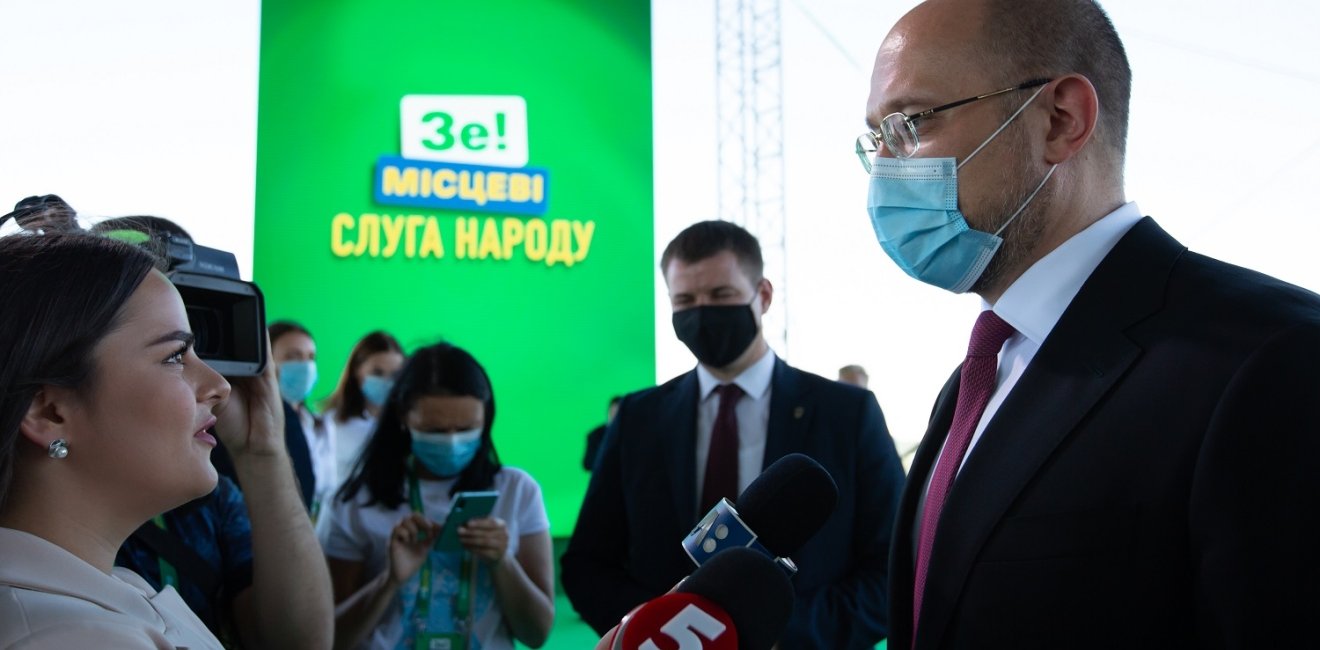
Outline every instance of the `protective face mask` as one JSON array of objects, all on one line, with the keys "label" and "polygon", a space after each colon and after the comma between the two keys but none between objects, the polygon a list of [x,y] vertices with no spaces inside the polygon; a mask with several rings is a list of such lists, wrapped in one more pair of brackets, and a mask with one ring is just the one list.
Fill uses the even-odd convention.
[{"label": "protective face mask", "polygon": [[720,368],[726,367],[740,356],[754,340],[759,330],[750,304],[737,305],[707,305],[689,308],[673,313],[672,320],[677,338],[684,343],[698,360],[707,367]]},{"label": "protective face mask", "polygon": [[384,405],[393,386],[393,381],[380,376],[370,375],[363,380],[361,386],[361,390],[367,402],[372,405],[378,407]]},{"label": "protective face mask", "polygon": [[957,170],[968,162],[1016,119],[1044,88],[1035,92],[1015,113],[959,164],[955,158],[914,158],[902,159],[877,156],[872,165],[868,201],[868,210],[875,233],[882,248],[900,269],[915,279],[957,293],[967,292],[982,274],[1003,242],[1000,235],[1031,202],[1058,166],[1053,166],[1013,215],[993,234],[971,229],[958,207]]},{"label": "protective face mask", "polygon": [[429,471],[438,476],[447,477],[456,476],[470,464],[481,445],[482,429],[476,429],[453,433],[439,433],[421,432],[410,429],[413,454]]},{"label": "protective face mask", "polygon": [[289,403],[296,405],[302,403],[310,393],[317,380],[317,367],[315,361],[287,361],[279,364],[279,385],[282,398]]}]

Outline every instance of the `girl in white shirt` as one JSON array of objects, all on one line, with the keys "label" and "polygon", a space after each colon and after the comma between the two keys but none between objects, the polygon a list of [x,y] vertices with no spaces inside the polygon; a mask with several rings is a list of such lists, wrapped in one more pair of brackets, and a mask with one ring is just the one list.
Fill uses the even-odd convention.
[{"label": "girl in white shirt", "polygon": [[[535,649],[544,643],[553,622],[553,567],[549,527],[538,484],[522,470],[501,466],[491,435],[496,406],[489,378],[478,362],[464,350],[444,343],[417,350],[399,373],[362,460],[335,498],[323,538],[337,603],[336,648],[406,649],[438,647],[471,650],[512,650],[514,640]],[[500,493],[491,516],[472,520],[457,530],[463,551],[447,552],[433,549],[454,495],[461,491],[493,491]]]},{"label": "girl in white shirt", "polygon": [[341,481],[347,478],[360,458],[396,376],[404,361],[403,351],[396,338],[387,332],[378,330],[367,334],[355,344],[335,390],[325,402],[324,419],[332,423],[335,438],[336,474]]}]

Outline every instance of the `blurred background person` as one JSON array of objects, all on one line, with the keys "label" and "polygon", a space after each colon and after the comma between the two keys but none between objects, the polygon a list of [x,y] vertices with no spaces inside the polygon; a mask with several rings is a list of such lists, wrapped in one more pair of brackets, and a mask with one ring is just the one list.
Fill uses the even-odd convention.
[{"label": "blurred background person", "polygon": [[869,376],[864,368],[860,365],[852,364],[840,368],[838,372],[838,381],[863,388],[868,388]]},{"label": "blurred background person", "polygon": [[[500,465],[492,435],[495,413],[494,391],[484,368],[465,350],[443,343],[416,350],[401,370],[362,458],[326,513],[330,519],[323,540],[338,606],[335,647],[380,649],[434,647],[512,649],[514,641],[536,649],[545,643],[554,619],[552,548],[548,521],[539,485],[525,471]],[[490,517],[471,520],[457,530],[464,550],[458,554],[433,548],[456,493],[494,490],[499,496]]]},{"label": "blurred background person", "polygon": [[394,382],[394,378],[404,363],[403,350],[395,337],[384,331],[377,330],[366,335],[355,344],[335,390],[326,401],[322,417],[330,423],[335,436],[336,474],[341,480],[347,477],[363,451]]},{"label": "blurred background person", "polygon": [[618,410],[618,406],[622,399],[622,395],[617,395],[610,398],[607,406],[606,421],[589,432],[586,441],[586,447],[583,459],[583,466],[588,472],[593,469],[600,445],[607,427],[613,420]]},{"label": "blurred background person", "polygon": [[307,328],[292,320],[280,320],[269,324],[268,329],[272,352],[272,362],[276,364],[281,396],[294,412],[304,437],[310,459],[311,479],[303,491],[311,494],[309,508],[313,521],[317,519],[321,508],[331,497],[337,486],[335,441],[331,422],[311,411],[308,398],[318,379],[318,368],[316,362],[316,344]]}]

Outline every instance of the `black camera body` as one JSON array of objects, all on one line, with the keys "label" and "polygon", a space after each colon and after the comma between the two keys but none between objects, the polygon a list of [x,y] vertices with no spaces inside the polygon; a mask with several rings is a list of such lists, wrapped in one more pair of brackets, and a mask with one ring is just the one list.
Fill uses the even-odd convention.
[{"label": "black camera body", "polygon": [[263,295],[256,284],[240,280],[236,257],[231,253],[199,245],[184,237],[168,236],[164,241],[168,267],[166,274],[181,295],[196,342],[194,348],[199,357],[220,374],[229,377],[254,376],[262,373],[267,363],[266,327]]}]

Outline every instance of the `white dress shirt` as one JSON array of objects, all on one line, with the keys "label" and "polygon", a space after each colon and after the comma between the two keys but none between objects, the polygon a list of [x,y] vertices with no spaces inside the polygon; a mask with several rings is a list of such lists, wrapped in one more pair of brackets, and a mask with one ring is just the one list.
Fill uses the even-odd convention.
[{"label": "white dress shirt", "polygon": [[988,401],[959,469],[963,468],[988,425],[1029,365],[1039,349],[1085,282],[1117,243],[1143,216],[1135,202],[1128,202],[1063,243],[1034,264],[1013,283],[993,306],[983,302],[983,309],[992,309],[1000,317],[1015,328],[1016,332],[1005,343],[999,354],[995,390]]},{"label": "white dress shirt", "polygon": [[[768,348],[761,358],[736,377],[731,383],[738,385],[745,394],[738,402],[735,409],[738,426],[739,449],[738,460],[739,471],[738,490],[740,494],[761,472],[764,461],[771,396],[771,383],[776,357]],[[699,502],[704,485],[704,478],[714,422],[718,413],[720,399],[714,390],[722,383],[703,366],[697,365],[699,396],[697,417],[696,460],[696,493]]]}]

